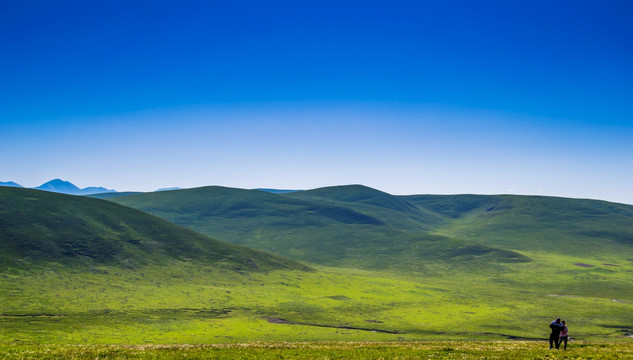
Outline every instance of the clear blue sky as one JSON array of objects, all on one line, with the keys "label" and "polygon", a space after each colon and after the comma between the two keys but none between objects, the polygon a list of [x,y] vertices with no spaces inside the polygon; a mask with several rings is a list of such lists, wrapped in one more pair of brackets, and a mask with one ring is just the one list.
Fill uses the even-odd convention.
[{"label": "clear blue sky", "polygon": [[264,187],[302,189],[359,182],[393,194],[516,193],[602,199],[633,204],[633,1],[236,1],[30,1],[4,2],[0,18],[0,181],[15,181],[29,188],[58,177],[81,186],[102,186],[119,190],[153,190],[160,187],[218,185],[246,188]]}]

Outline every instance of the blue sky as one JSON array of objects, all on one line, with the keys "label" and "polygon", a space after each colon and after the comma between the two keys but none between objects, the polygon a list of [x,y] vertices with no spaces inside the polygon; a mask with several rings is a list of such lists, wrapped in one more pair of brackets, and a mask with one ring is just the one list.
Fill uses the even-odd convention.
[{"label": "blue sky", "polygon": [[58,177],[82,186],[103,186],[121,191],[211,185],[302,189],[359,182],[394,194],[515,193],[602,199],[633,204],[633,2],[619,1],[182,1],[19,1],[3,4],[0,20],[0,181],[15,181],[29,188]]}]

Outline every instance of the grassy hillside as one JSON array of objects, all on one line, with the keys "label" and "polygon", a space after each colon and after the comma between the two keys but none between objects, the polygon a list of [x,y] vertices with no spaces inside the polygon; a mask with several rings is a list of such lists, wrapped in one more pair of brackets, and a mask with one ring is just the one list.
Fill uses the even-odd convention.
[{"label": "grassy hillside", "polygon": [[324,188],[293,193],[286,196],[349,207],[355,210],[375,217],[394,227],[409,230],[420,230],[466,240],[472,240],[479,244],[522,251],[543,251],[577,255],[602,253],[609,254],[627,252],[633,245],[633,206],[596,200],[533,196],[518,196],[456,195],[448,196],[428,195],[394,196],[366,187],[356,185]]},{"label": "grassy hillside", "polygon": [[118,203],[152,213],[175,223],[226,241],[276,253],[298,260],[327,265],[376,269],[396,268],[417,271],[428,269],[430,264],[441,262],[459,267],[474,262],[482,264],[530,261],[527,257],[515,252],[440,235],[427,233],[434,227],[446,223],[442,216],[416,206],[403,199],[362,186],[351,186],[278,194],[254,190],[246,190],[218,187],[212,187],[125,196],[109,199]]},{"label": "grassy hillside", "polygon": [[410,196],[405,199],[421,208],[439,213],[450,219],[441,226],[435,227],[434,232],[465,239],[469,239],[483,244],[522,251],[545,252],[580,256],[591,254],[598,259],[602,257],[611,258],[619,254],[622,261],[633,260],[633,256],[627,256],[633,249],[633,206],[594,200],[533,196],[481,196],[471,195],[449,196],[432,196]]},{"label": "grassy hillside", "polygon": [[[508,313],[520,317],[526,323],[536,309],[527,310],[523,302],[530,297],[532,302],[557,314],[559,308],[546,305],[574,301],[577,311],[598,299],[612,303],[620,309],[633,301],[633,244],[628,240],[632,231],[631,206],[588,200],[521,196],[394,196],[361,186],[342,186],[276,195],[221,188],[202,188],[187,192],[168,193],[171,202],[139,195],[115,199],[225,240],[245,244],[317,264],[380,271],[376,276],[389,272],[436,282],[445,282],[447,291],[454,296],[461,291],[471,296],[468,307],[496,303],[495,308],[502,303],[512,308]],[[298,207],[286,209],[279,205],[291,200],[318,205],[347,209],[377,220],[370,224],[352,224],[334,220]],[[241,210],[249,209],[248,216],[237,216],[229,211],[238,198]],[[194,200],[198,207],[193,211],[185,206]],[[438,313],[445,313],[449,307],[444,306]]]},{"label": "grassy hillside", "polygon": [[115,264],[129,268],[168,261],[195,261],[207,264],[213,263],[230,268],[255,269],[267,270],[281,268],[301,268],[299,264],[283,258],[219,241],[175,225],[157,217],[107,201],[27,189],[11,188],[0,188],[0,268],[31,266],[49,262],[71,265],[92,264]]},{"label": "grassy hillside", "polygon": [[360,185],[348,185],[322,188],[285,194],[288,197],[322,203],[330,204],[353,209],[362,213],[371,214],[392,227],[409,231],[429,231],[445,222],[444,216],[417,206],[406,199]]},{"label": "grassy hillside", "polygon": [[[603,242],[608,250],[571,253],[541,248],[548,244],[530,240],[530,229],[513,229],[515,236],[506,248],[498,238],[459,238],[469,221],[480,225],[498,209],[500,219],[529,219],[530,199],[518,196],[519,203],[500,204],[505,197],[462,197],[451,206],[452,198],[396,197],[361,187],[352,187],[358,196],[338,197],[344,187],[294,194],[277,194],[214,187],[116,198],[112,200],[143,201],[149,210],[217,230],[228,236],[281,248],[288,246],[295,254],[338,266],[314,265],[315,271],[303,271],[300,265],[243,248],[211,241],[205,236],[186,231],[191,237],[171,242],[170,230],[178,237],[184,229],[143,213],[100,200],[25,190],[1,193],[3,262],[6,266],[0,271],[0,343],[107,344],[196,344],[268,341],[404,341],[460,339],[547,339],[547,325],[556,315],[568,320],[573,340],[607,340],[629,342],[633,333],[633,267],[627,242]],[[628,207],[607,203],[605,213],[577,210],[596,218],[595,228],[619,208],[621,217],[610,222],[611,229],[625,229]],[[99,259],[100,249],[118,238],[123,245],[112,254]],[[398,222],[413,222],[416,217],[435,219],[431,224],[400,226]],[[51,259],[31,238],[50,247],[57,257]],[[216,246],[224,246],[229,255],[215,261]],[[28,252],[16,245],[18,234],[26,241]],[[587,203],[570,201],[580,209],[587,209]],[[141,242],[123,243],[133,235]],[[504,211],[517,211],[516,215],[502,215]],[[269,265],[255,254],[271,259]],[[514,252],[522,243],[524,250]]]},{"label": "grassy hillside", "polygon": [[527,261],[532,255],[547,254],[595,258],[598,262],[630,261],[633,248],[633,206],[594,200],[531,196],[494,196],[472,195],[436,196],[431,195],[395,196],[359,185],[334,187],[280,194],[214,187],[169,192],[162,194],[143,194],[119,197],[112,200],[162,217],[179,224],[227,241],[282,254],[293,258],[322,264],[358,266],[368,268],[381,267],[385,264],[399,264],[410,269],[420,268],[412,258],[453,261],[455,256],[469,255],[468,260],[482,259],[499,262]]},{"label": "grassy hillside", "polygon": [[223,240],[284,255],[297,260],[334,266],[357,267],[368,269],[397,269],[409,271],[443,271],[447,268],[478,268],[488,265],[528,261],[533,258],[551,255],[575,256],[577,263],[591,265],[610,264],[620,266],[631,262],[633,250],[633,206],[593,200],[529,196],[495,196],[473,195],[438,196],[427,195],[395,196],[359,185],[353,185],[277,194],[256,191],[214,187],[117,197],[113,201],[149,212],[184,226]]}]

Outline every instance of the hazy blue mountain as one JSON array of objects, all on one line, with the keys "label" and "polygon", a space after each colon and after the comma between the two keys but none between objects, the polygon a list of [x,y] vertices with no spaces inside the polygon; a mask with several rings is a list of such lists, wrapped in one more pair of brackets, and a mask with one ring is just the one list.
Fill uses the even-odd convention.
[{"label": "hazy blue mountain", "polygon": [[54,179],[39,186],[34,189],[39,190],[76,195],[80,193],[81,189],[69,182],[58,179]]},{"label": "hazy blue mountain", "polygon": [[117,191],[112,190],[101,187],[89,187],[82,189],[71,183],[60,179],[54,179],[35,188],[35,189],[40,190],[46,191],[66,194],[73,195],[86,195],[102,193],[112,193]]},{"label": "hazy blue mountain", "polygon": [[117,191],[110,189],[109,189],[102,187],[88,187],[81,189],[81,195],[86,195],[104,193],[114,193]]},{"label": "hazy blue mountain", "polygon": [[22,187],[21,185],[14,182],[12,181],[8,181],[10,182],[0,182],[0,186],[9,187]]}]

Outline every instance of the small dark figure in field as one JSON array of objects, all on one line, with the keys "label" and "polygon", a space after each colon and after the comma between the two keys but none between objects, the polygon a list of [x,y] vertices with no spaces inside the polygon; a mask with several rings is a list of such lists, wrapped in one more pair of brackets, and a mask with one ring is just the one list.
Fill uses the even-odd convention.
[{"label": "small dark figure in field", "polygon": [[550,335],[549,342],[550,346],[549,348],[550,350],[555,346],[557,350],[558,348],[559,350],[560,340],[560,335],[561,331],[565,328],[565,326],[561,321],[560,317],[559,317],[554,321],[549,325],[549,326],[552,331]]},{"label": "small dark figure in field", "polygon": [[568,328],[566,325],[565,321],[563,319],[562,323],[564,327],[562,331],[561,329],[559,344],[559,345],[564,342],[564,350],[566,350],[568,339]]}]

